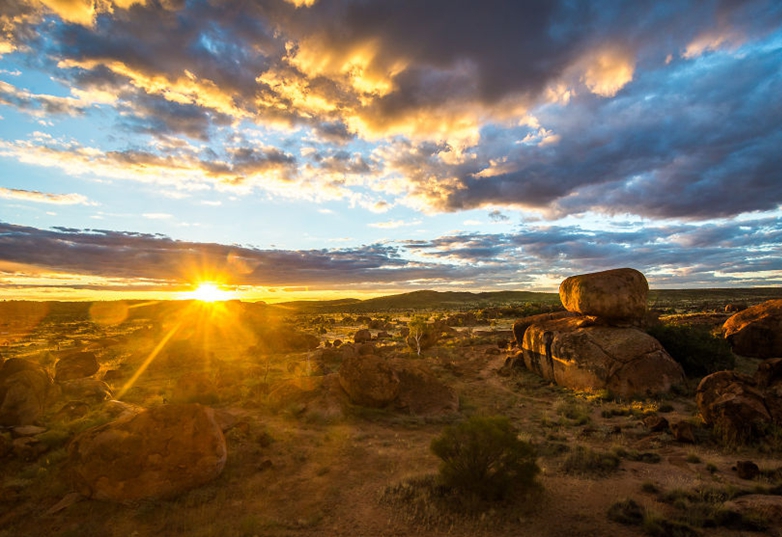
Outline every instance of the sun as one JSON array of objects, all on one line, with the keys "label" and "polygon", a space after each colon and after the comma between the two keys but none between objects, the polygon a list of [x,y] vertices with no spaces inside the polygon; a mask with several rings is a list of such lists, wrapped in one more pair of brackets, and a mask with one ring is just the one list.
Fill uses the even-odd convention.
[{"label": "sun", "polygon": [[234,298],[234,293],[232,292],[221,289],[215,284],[210,282],[204,282],[199,284],[196,290],[188,294],[188,297],[197,300],[204,302],[212,302],[230,300]]}]

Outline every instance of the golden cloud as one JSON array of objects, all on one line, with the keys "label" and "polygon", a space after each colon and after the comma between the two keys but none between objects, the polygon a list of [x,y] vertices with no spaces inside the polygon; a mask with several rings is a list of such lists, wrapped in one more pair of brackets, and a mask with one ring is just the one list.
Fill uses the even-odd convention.
[{"label": "golden cloud", "polygon": [[596,51],[581,61],[586,65],[582,80],[590,91],[603,97],[612,97],[633,79],[635,64],[634,59],[631,54],[627,51],[611,47]]}]

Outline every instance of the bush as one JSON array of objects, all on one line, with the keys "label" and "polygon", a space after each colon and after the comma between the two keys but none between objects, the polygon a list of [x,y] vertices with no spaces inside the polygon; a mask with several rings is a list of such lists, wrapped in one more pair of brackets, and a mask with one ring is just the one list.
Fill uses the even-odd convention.
[{"label": "bush", "polygon": [[520,493],[529,491],[536,487],[535,477],[540,470],[535,461],[536,455],[534,448],[530,444],[519,439],[508,418],[500,416],[492,417],[474,417],[457,425],[446,427],[442,434],[431,442],[431,450],[442,460],[439,476],[443,485],[460,492],[472,494],[484,500],[500,500],[506,498],[512,490]]},{"label": "bush", "polygon": [[717,371],[732,370],[735,366],[735,357],[732,352],[729,345],[723,338],[713,335],[708,327],[698,326],[663,325],[648,328],[647,332],[658,340],[670,355],[681,364],[686,375],[691,378],[696,377],[702,377]]},{"label": "bush", "polygon": [[578,445],[563,462],[562,468],[565,473],[586,476],[593,476],[600,477],[609,475],[618,469],[621,462],[619,457],[614,453],[596,451],[586,447]]},{"label": "bush", "polygon": [[610,520],[626,525],[631,525],[640,526],[645,521],[645,509],[631,498],[614,503],[609,509],[607,515]]}]

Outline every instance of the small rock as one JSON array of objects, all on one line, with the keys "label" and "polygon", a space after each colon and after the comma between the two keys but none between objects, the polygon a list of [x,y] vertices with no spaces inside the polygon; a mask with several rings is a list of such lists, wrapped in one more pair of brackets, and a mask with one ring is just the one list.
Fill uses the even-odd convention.
[{"label": "small rock", "polygon": [[669,427],[669,423],[667,419],[663,417],[656,415],[646,416],[643,421],[645,426],[652,432],[661,432],[667,430]]},{"label": "small rock", "polygon": [[47,428],[43,427],[31,425],[25,426],[19,426],[12,429],[14,436],[19,437],[31,437],[46,432]]},{"label": "small rock", "polygon": [[675,440],[681,443],[689,443],[693,444],[696,442],[694,428],[691,423],[684,421],[679,421],[671,424],[671,430]]},{"label": "small rock", "polygon": [[737,475],[740,479],[751,480],[758,476],[760,472],[759,467],[754,462],[750,461],[737,461],[736,466]]},{"label": "small rock", "polygon": [[90,377],[99,371],[99,365],[95,354],[91,352],[78,352],[64,356],[55,364],[55,381],[66,381]]}]

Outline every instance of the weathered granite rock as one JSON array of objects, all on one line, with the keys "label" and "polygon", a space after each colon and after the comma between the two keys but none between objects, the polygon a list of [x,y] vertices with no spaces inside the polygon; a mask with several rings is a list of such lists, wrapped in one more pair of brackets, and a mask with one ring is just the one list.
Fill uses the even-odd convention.
[{"label": "weathered granite rock", "polygon": [[581,326],[581,317],[572,317],[532,324],[525,332],[522,348],[525,365],[528,369],[562,386],[573,389],[590,391],[607,390],[618,396],[627,398],[648,396],[669,391],[672,386],[683,383],[685,378],[682,368],[665,350],[658,341],[644,332],[633,328],[621,328],[602,326]]},{"label": "weathered granite rock", "polygon": [[574,312],[564,311],[557,311],[559,312],[546,313],[524,317],[515,321],[512,327],[512,332],[518,347],[522,347],[524,333],[527,329],[527,328],[533,324],[551,320],[575,316]]},{"label": "weathered granite rock", "polygon": [[72,480],[80,493],[87,497],[124,503],[145,499],[169,498],[207,483],[220,475],[226,462],[227,454],[225,439],[211,409],[197,404],[165,405],[144,411],[85,431],[72,440],[69,446],[68,466]]},{"label": "weathered granite rock", "polygon": [[398,397],[394,402],[394,407],[398,410],[417,415],[447,414],[459,411],[459,397],[455,390],[438,380],[429,368],[421,363],[404,359],[392,359],[391,365],[400,381],[400,388]]},{"label": "weathered granite rock", "polygon": [[610,320],[642,320],[646,315],[648,293],[649,289],[646,279],[642,273],[634,269],[628,268],[621,268],[600,272],[569,277],[560,284],[559,293],[561,302],[568,311]]},{"label": "weathered granite rock", "polygon": [[720,371],[703,378],[696,389],[696,402],[701,416],[706,424],[714,427],[725,440],[741,442],[753,437],[772,420],[765,403],[765,396],[757,387],[753,378],[735,371]]},{"label": "weathered granite rock", "polygon": [[723,325],[723,334],[730,344],[734,352],[742,356],[764,358],[782,357],[782,299],[775,299],[753,306],[731,316]]}]

